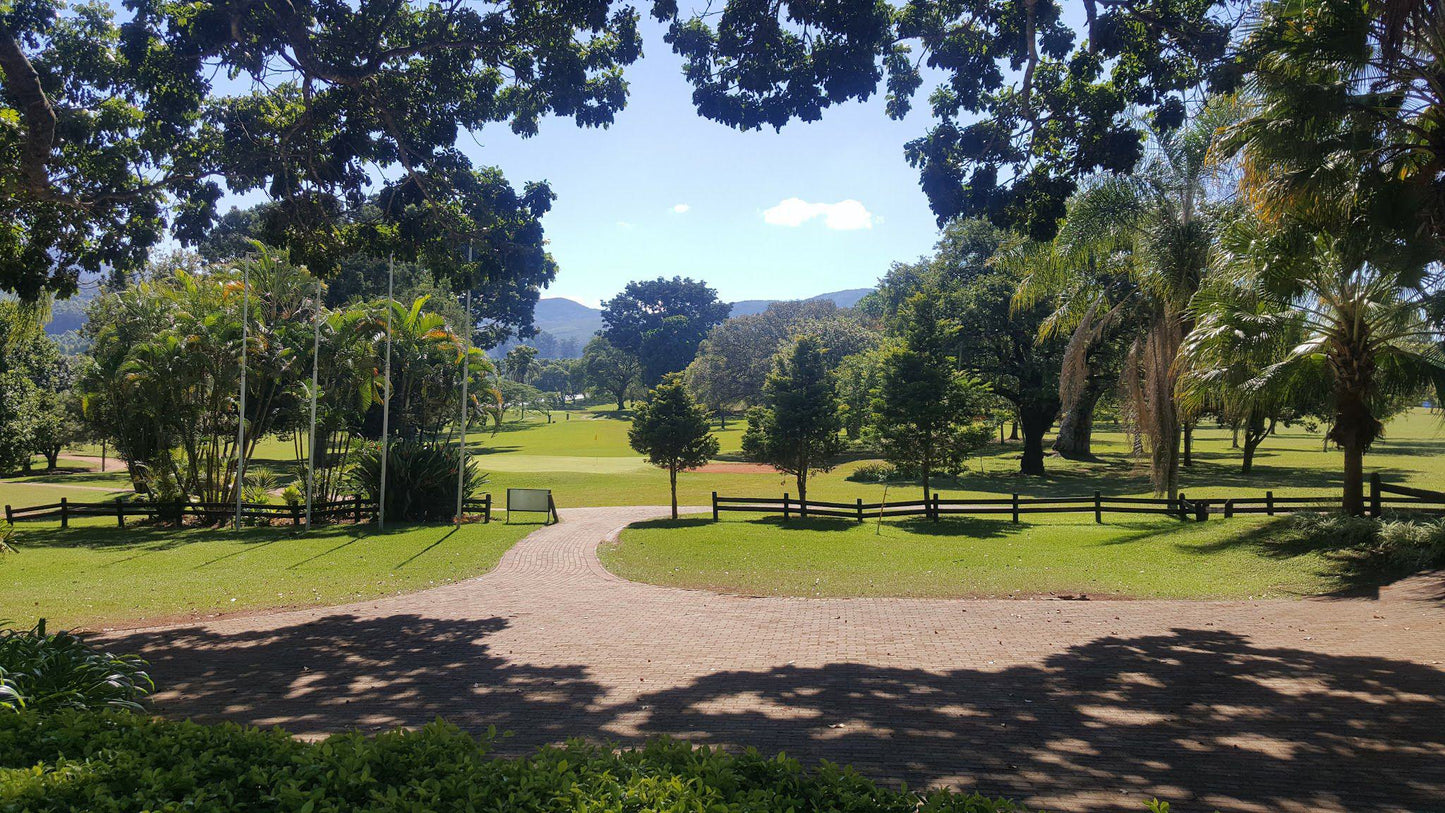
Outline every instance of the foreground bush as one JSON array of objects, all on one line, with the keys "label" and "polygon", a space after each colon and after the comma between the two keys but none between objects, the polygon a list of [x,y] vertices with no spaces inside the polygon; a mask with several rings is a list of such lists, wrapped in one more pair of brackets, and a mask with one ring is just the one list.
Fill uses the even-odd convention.
[{"label": "foreground bush", "polygon": [[43,619],[31,630],[0,629],[0,710],[24,710],[40,713],[69,709],[109,709],[139,710],[141,701],[154,690],[154,683],[144,670],[146,663],[135,656],[112,654],[91,646],[70,632],[47,633]]},{"label": "foreground bush", "polygon": [[69,712],[47,716],[23,714],[0,717],[0,810],[48,811],[213,810],[238,811],[507,811],[513,813],[580,811],[644,811],[900,813],[1010,813],[1024,810],[1006,801],[939,792],[924,796],[882,789],[848,769],[827,765],[805,771],[796,761],[749,752],[736,756],[664,739],[622,753],[579,743],[541,750],[524,759],[493,759],[487,744],[443,723],[378,735],[340,734],[314,744],[295,740],[277,730],[263,731],[226,724],[210,726],[126,714]]}]

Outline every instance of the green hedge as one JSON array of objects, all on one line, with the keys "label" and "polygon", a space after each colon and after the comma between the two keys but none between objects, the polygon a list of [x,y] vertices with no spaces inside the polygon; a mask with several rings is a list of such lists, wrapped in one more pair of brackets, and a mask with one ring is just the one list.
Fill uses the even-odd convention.
[{"label": "green hedge", "polygon": [[339,734],[319,742],[297,741],[281,731],[169,721],[124,712],[64,712],[44,716],[27,713],[0,715],[0,811],[297,811],[507,811],[670,811],[706,813],[836,812],[841,813],[1011,813],[1024,810],[1010,802],[936,791],[924,796],[881,788],[848,769],[825,764],[811,771],[784,757],[766,758],[752,751],[736,756],[664,739],[622,753],[580,743],[541,750],[524,759],[496,759],[489,755],[489,738],[478,740],[440,721],[417,731],[397,731],[379,735]]}]

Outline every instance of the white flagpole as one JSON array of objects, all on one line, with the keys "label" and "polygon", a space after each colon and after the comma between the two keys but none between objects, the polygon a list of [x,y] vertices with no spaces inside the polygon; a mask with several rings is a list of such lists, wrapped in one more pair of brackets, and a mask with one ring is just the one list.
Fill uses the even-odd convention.
[{"label": "white flagpole", "polygon": [[[465,309],[466,319],[463,327],[464,337],[462,360],[462,397],[460,423],[460,441],[457,486],[457,502],[456,521],[459,527],[463,519],[463,485],[468,453],[467,448],[467,433],[469,413],[468,395],[471,316],[471,291],[469,287],[465,299]],[[469,245],[468,261],[471,262],[471,249]]]},{"label": "white flagpole", "polygon": [[394,253],[389,256],[388,271],[388,292],[386,326],[385,375],[385,399],[383,405],[383,428],[382,437],[379,498],[377,520],[378,528],[384,527],[384,518],[387,477],[387,468],[389,449],[389,406],[392,393],[391,366],[392,344],[392,314],[394,307]]},{"label": "white flagpole", "polygon": [[307,489],[306,500],[306,530],[311,530],[312,524],[314,485],[314,468],[316,460],[316,430],[319,357],[319,338],[322,303],[321,299],[322,291],[319,277],[316,281],[316,293],[314,305],[313,367],[311,381],[310,425],[308,449]]},{"label": "white flagpole", "polygon": [[249,264],[244,264],[243,269],[243,340],[241,350],[241,364],[239,398],[237,447],[237,468],[235,488],[236,494],[236,508],[234,520],[234,529],[239,530],[241,525],[245,460],[244,444],[245,434],[246,393],[249,304]]}]

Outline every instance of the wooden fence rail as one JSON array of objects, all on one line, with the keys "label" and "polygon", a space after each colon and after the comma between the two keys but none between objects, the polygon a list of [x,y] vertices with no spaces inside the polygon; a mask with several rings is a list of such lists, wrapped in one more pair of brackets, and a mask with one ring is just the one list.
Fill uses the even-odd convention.
[{"label": "wooden fence rail", "polygon": [[[786,493],[780,498],[724,496],[712,493],[712,518],[716,522],[725,511],[777,515],[786,520],[796,517],[822,517],[851,519],[861,523],[867,519],[920,516],[936,521],[945,516],[973,516],[1006,515],[1016,524],[1024,514],[1055,513],[1093,513],[1095,522],[1102,523],[1104,514],[1148,514],[1174,516],[1182,520],[1206,521],[1212,513],[1228,518],[1247,514],[1277,515],[1297,512],[1339,510],[1339,493],[1281,497],[1268,490],[1261,495],[1191,499],[1182,491],[1175,499],[1107,496],[1096,490],[1091,496],[1021,497],[1018,493],[1003,497],[945,499],[936,493],[924,499],[867,503],[858,498],[855,502],[801,501]],[[1377,476],[1372,479],[1371,516],[1379,517],[1383,508],[1445,514],[1445,493],[1382,484]]]},{"label": "wooden fence rail", "polygon": [[[70,519],[84,517],[114,517],[119,527],[125,527],[126,518],[137,518],[182,526],[186,516],[195,517],[208,524],[234,519],[237,506],[233,503],[156,503],[117,499],[105,502],[72,502],[63,498],[55,504],[20,507],[4,505],[5,521],[12,524],[19,522],[59,520],[62,528],[68,528]],[[356,495],[340,500],[312,504],[312,521],[361,523],[376,518],[376,503]],[[242,519],[266,519],[300,525],[305,521],[305,505],[241,503]],[[491,522],[492,514],[492,495],[487,493],[478,498],[463,502],[463,514],[481,515],[483,523]]]}]

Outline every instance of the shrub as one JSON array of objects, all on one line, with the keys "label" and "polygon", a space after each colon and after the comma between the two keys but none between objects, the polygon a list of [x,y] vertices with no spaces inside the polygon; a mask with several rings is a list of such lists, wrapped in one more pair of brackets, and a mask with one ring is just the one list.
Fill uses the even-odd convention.
[{"label": "shrub", "polygon": [[846,479],[854,482],[877,483],[888,482],[900,479],[901,475],[897,467],[892,464],[881,462],[860,464],[855,470],[848,474]]},{"label": "shrub", "polygon": [[1303,538],[1318,547],[1367,549],[1374,543],[1378,529],[1378,523],[1372,519],[1335,513],[1297,513],[1291,519],[1291,525]]},{"label": "shrub", "polygon": [[0,719],[0,808],[33,811],[209,810],[254,811],[506,810],[510,813],[561,813],[579,810],[705,810],[715,813],[810,811],[825,813],[1009,813],[1024,810],[1008,801],[940,791],[924,796],[881,788],[849,769],[826,764],[808,771],[792,759],[765,757],[752,750],[735,756],[664,739],[625,752],[576,742],[516,759],[493,759],[489,737],[478,740],[440,721],[416,731],[395,731],[370,737],[354,733],[334,735],[321,742],[301,742],[278,730],[264,731],[225,724],[210,726],[124,714],[69,712],[42,717],[22,713]]},{"label": "shrub", "polygon": [[141,701],[154,690],[154,683],[144,669],[147,663],[133,655],[118,656],[91,646],[70,632],[47,633],[43,618],[32,630],[0,629],[0,671],[5,687],[0,693],[0,707],[38,712],[50,712],[63,709],[112,709],[139,710]]},{"label": "shrub", "polygon": [[1379,525],[1375,552],[1393,569],[1412,572],[1445,564],[1445,519],[1430,521],[1388,521]]},{"label": "shrub", "polygon": [[[457,462],[456,452],[442,445],[403,441],[389,445],[387,468],[386,517],[400,521],[443,521],[453,519],[456,510]],[[381,454],[379,445],[372,445],[364,450],[351,474],[354,485],[373,502],[379,498],[381,477]],[[486,477],[478,472],[473,462],[469,461],[463,483],[463,499],[470,499],[477,487],[486,482]]]}]

